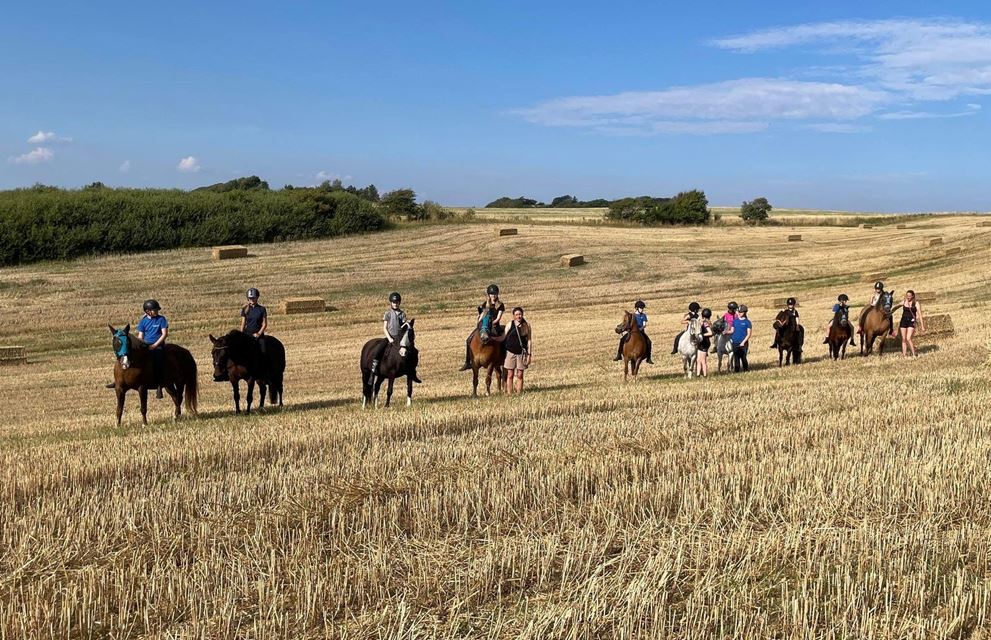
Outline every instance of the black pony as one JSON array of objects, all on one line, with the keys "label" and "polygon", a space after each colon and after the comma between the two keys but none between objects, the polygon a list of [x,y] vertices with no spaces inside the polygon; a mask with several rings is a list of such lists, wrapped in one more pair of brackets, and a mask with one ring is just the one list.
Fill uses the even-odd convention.
[{"label": "black pony", "polygon": [[827,340],[829,347],[831,357],[835,360],[845,358],[845,354],[847,343],[853,338],[853,328],[849,318],[849,308],[840,307],[834,314],[833,320],[830,326]]},{"label": "black pony", "polygon": [[804,327],[800,325],[795,317],[787,310],[782,310],[777,315],[773,325],[776,332],[776,342],[779,353],[779,368],[783,364],[800,364],[804,342]]},{"label": "black pony", "polygon": [[255,382],[260,387],[259,411],[264,409],[266,392],[268,386],[270,404],[282,406],[283,381],[286,362],[284,345],[273,336],[264,335],[265,346],[264,354],[256,338],[237,329],[220,338],[208,336],[213,344],[214,382],[231,381],[236,414],[240,413],[240,395],[239,382],[243,379],[247,381],[247,407],[246,412],[250,415]]},{"label": "black pony", "polygon": [[387,396],[385,406],[390,404],[395,378],[407,376],[407,406],[412,405],[413,382],[421,383],[416,374],[416,368],[418,364],[418,351],[415,345],[414,319],[410,319],[402,326],[399,339],[387,346],[379,364],[377,375],[373,376],[371,370],[371,364],[374,356],[385,341],[385,337],[369,340],[361,350],[360,365],[362,374],[363,396],[362,407],[365,408],[370,401],[377,406],[380,387],[384,381],[388,379]]}]

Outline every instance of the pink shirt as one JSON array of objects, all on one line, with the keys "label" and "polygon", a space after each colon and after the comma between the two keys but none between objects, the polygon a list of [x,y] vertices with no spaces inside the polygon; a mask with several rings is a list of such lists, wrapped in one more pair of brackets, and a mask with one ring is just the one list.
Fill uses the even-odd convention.
[{"label": "pink shirt", "polygon": [[726,311],[722,317],[728,328],[732,326],[735,318],[735,314]]}]

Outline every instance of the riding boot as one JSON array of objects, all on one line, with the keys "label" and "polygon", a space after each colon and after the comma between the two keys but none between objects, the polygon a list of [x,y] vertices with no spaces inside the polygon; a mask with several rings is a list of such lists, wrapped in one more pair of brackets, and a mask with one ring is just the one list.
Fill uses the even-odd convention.
[{"label": "riding boot", "polygon": [[678,346],[681,336],[685,333],[682,331],[677,334],[674,340],[673,348],[670,355],[676,355],[678,352]]},{"label": "riding boot", "polygon": [[471,336],[470,334],[466,342],[466,351],[465,360],[464,364],[459,371],[464,371],[468,370],[472,368],[471,363]]},{"label": "riding boot", "polygon": [[853,335],[851,335],[850,341],[850,345],[853,346],[857,346]]},{"label": "riding boot", "polygon": [[623,355],[622,351],[626,340],[626,336],[623,336],[620,340],[616,356],[615,355],[614,361],[620,361],[623,359]]},{"label": "riding boot", "polygon": [[823,339],[822,344],[828,344],[829,342],[829,337],[827,336]]},{"label": "riding boot", "polygon": [[114,382],[112,382],[105,385],[105,388],[112,389],[116,387],[116,383]]},{"label": "riding boot", "polygon": [[646,362],[649,364],[655,364],[652,360],[652,342],[649,337],[645,336],[647,347]]}]

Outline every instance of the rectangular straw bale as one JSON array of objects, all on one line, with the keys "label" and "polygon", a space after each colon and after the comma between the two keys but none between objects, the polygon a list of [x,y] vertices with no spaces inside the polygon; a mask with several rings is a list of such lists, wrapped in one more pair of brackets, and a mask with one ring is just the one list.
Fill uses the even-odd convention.
[{"label": "rectangular straw bale", "polygon": [[227,246],[221,246],[213,247],[212,252],[213,259],[218,260],[223,260],[247,257],[248,251],[246,247],[241,245],[229,245]]},{"label": "rectangular straw bale", "polygon": [[562,255],[560,259],[561,266],[570,267],[581,265],[585,263],[583,255],[575,254]]},{"label": "rectangular straw bale", "polygon": [[19,364],[27,361],[26,350],[24,346],[0,346],[0,364]]},{"label": "rectangular straw bale", "polygon": [[991,227],[991,220],[984,220],[979,222],[977,226],[980,227]]},{"label": "rectangular straw bale", "polygon": [[943,237],[933,237],[928,240],[928,246],[930,247],[939,246],[943,244]]},{"label": "rectangular straw bale", "polygon": [[896,227],[896,229],[902,230],[907,228],[905,224],[897,224]]},{"label": "rectangular straw bale", "polygon": [[954,334],[954,328],[950,314],[934,314],[925,317],[925,326],[927,334],[948,335]]},{"label": "rectangular straw bale", "polygon": [[793,235],[788,235],[787,239],[789,242],[793,242],[802,241],[802,235],[800,234],[791,234]]},{"label": "rectangular straw bale", "polygon": [[873,227],[873,225],[867,224],[862,224],[861,223],[860,228],[865,229],[872,229]]},{"label": "rectangular straw bale", "polygon": [[506,236],[514,236],[518,234],[518,228],[501,228],[498,232],[499,237]]},{"label": "rectangular straw bale", "polygon": [[326,303],[323,298],[315,297],[300,297],[296,298],[290,298],[283,301],[282,305],[284,313],[289,314],[305,313],[322,312],[326,310]]},{"label": "rectangular straw bale", "polygon": [[962,247],[957,246],[955,247],[950,247],[946,249],[945,254],[948,255],[953,255],[958,254],[962,252]]}]

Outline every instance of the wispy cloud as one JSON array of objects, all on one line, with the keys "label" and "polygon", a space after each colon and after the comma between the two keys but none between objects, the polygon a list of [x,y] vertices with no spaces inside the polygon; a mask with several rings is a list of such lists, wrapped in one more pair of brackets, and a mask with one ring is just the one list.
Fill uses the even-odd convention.
[{"label": "wispy cloud", "polygon": [[189,156],[181,159],[177,166],[177,171],[185,173],[194,173],[199,172],[202,168],[197,158],[193,156]]},{"label": "wispy cloud", "polygon": [[18,164],[37,164],[45,162],[51,162],[55,154],[50,148],[44,147],[39,147],[35,149],[19,156],[7,158],[9,163]]},{"label": "wispy cloud", "polygon": [[742,133],[759,131],[780,123],[796,123],[799,128],[828,133],[854,133],[871,130],[864,121],[876,117],[882,120],[961,117],[975,114],[980,107],[974,102],[947,111],[929,108],[931,104],[991,94],[991,23],[946,19],[905,19],[893,20],[823,22],[765,29],[713,40],[709,44],[737,54],[750,54],[767,50],[791,48],[832,60],[795,69],[785,78],[752,77],[650,91],[554,98],[512,112],[533,123],[549,126],[581,128],[619,135],[647,135],[659,133]]},{"label": "wispy cloud", "polygon": [[129,160],[125,160],[119,167],[119,173],[129,173],[131,168],[131,164]]},{"label": "wispy cloud", "polygon": [[66,143],[72,142],[72,138],[60,136],[51,131],[46,132],[39,130],[38,132],[27,139],[27,142],[31,144],[37,144],[57,142]]},{"label": "wispy cloud", "polygon": [[350,181],[353,177],[349,175],[341,175],[321,170],[316,173],[314,177],[318,182],[340,180],[343,182]]}]

